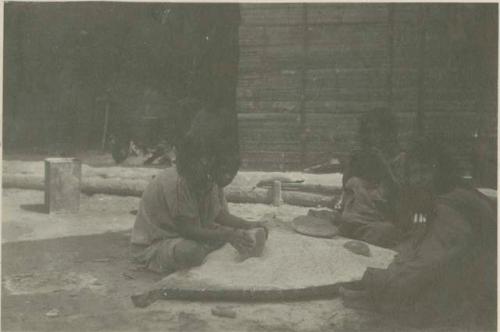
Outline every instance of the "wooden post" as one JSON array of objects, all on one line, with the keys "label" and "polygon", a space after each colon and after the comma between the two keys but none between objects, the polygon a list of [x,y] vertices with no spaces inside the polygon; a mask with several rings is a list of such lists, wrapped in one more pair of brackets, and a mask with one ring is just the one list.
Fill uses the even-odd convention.
[{"label": "wooden post", "polygon": [[426,8],[427,4],[420,4],[418,16],[418,28],[419,38],[418,53],[419,55],[418,64],[417,97],[417,112],[416,117],[417,133],[420,137],[424,135],[424,101],[425,85],[426,45],[426,29],[425,24]]},{"label": "wooden post", "polygon": [[301,158],[301,168],[304,169],[307,164],[307,142],[308,136],[306,132],[306,89],[308,62],[309,45],[308,18],[308,8],[305,2],[302,6],[302,15],[303,33],[302,50],[301,73],[301,93],[299,94],[300,100],[300,128]]},{"label": "wooden post", "polygon": [[388,107],[392,112],[393,94],[393,78],[394,56],[394,4],[390,3],[392,4],[388,4],[388,38],[387,42],[388,54],[388,73],[387,77],[388,99]]},{"label": "wooden post", "polygon": [[78,212],[79,208],[80,198],[81,170],[81,162],[74,158],[49,158],[45,160],[45,206],[48,213],[73,213]]},{"label": "wooden post", "polygon": [[108,100],[106,98],[104,108],[105,106],[104,113],[104,125],[102,138],[101,147],[102,151],[105,151],[106,149],[106,145],[108,133],[109,119],[110,104]]},{"label": "wooden post", "polygon": [[272,191],[272,204],[275,206],[280,206],[282,202],[281,183],[282,182],[278,180],[273,182]]}]

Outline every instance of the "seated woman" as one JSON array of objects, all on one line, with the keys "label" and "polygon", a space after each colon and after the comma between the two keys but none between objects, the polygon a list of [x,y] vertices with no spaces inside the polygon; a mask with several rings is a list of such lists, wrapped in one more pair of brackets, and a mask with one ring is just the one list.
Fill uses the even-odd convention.
[{"label": "seated woman", "polygon": [[434,323],[457,324],[467,330],[474,330],[494,327],[496,320],[496,212],[487,199],[476,190],[465,186],[459,180],[456,164],[447,152],[432,140],[420,144],[410,155],[409,164],[409,185],[402,193],[401,210],[407,212],[401,215],[412,216],[416,213],[426,215],[426,223],[416,222],[416,227],[422,229],[399,246],[399,253],[387,269],[368,268],[361,282],[344,291],[345,303],[352,306],[368,306],[401,319],[419,325]]},{"label": "seated woman", "polygon": [[346,180],[344,185],[340,231],[343,236],[362,240],[372,244],[387,247],[391,247],[397,244],[401,236],[401,232],[394,222],[395,218],[395,212],[393,208],[396,203],[399,190],[399,184],[394,178],[391,172],[390,166],[386,164],[381,155],[375,151],[363,151],[353,156],[352,166],[348,180]]},{"label": "seated woman", "polygon": [[140,204],[139,211],[132,232],[131,240],[133,260],[153,271],[160,273],[169,273],[179,269],[200,265],[208,254],[226,243],[231,243],[241,254],[251,251],[254,245],[254,240],[247,231],[254,228],[262,228],[258,233],[260,237],[267,237],[267,231],[262,223],[246,221],[229,213],[222,188],[233,180],[239,166],[237,160],[229,161],[221,156],[211,156],[203,153],[202,143],[207,137],[188,136],[179,149],[176,168],[168,168],[151,181],[144,192]]},{"label": "seated woman", "polygon": [[343,211],[340,232],[344,236],[365,241],[369,243],[385,247],[395,246],[401,236],[400,231],[394,224],[395,216],[394,207],[398,197],[400,182],[399,178],[404,160],[404,154],[400,153],[393,157],[397,150],[397,145],[395,141],[397,137],[394,121],[386,109],[375,109],[361,119],[359,132],[361,149],[353,153],[349,162],[343,173],[343,194],[337,208]]}]

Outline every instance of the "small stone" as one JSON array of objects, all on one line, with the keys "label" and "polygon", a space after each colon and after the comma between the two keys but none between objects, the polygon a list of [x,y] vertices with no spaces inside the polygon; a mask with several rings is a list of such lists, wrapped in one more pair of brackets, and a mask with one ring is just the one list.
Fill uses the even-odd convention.
[{"label": "small stone", "polygon": [[17,280],[26,278],[30,278],[33,277],[34,274],[32,273],[22,273],[24,274],[20,274],[14,275],[14,277],[13,278]]},{"label": "small stone", "polygon": [[343,246],[343,247],[352,252],[359,255],[367,256],[367,257],[371,256],[370,250],[369,246],[365,243],[360,241],[347,241]]},{"label": "small stone", "polygon": [[123,277],[125,277],[127,279],[132,280],[136,278],[131,275],[124,272],[123,274],[122,272]]},{"label": "small stone", "polygon": [[46,316],[51,318],[59,316],[60,313],[58,309],[53,309],[49,311],[45,314]]},{"label": "small stone", "polygon": [[100,258],[98,259],[94,259],[93,262],[97,262],[101,263],[110,262],[110,258]]},{"label": "small stone", "polygon": [[217,306],[211,310],[212,314],[215,316],[227,318],[236,318],[236,310],[235,312],[233,308],[228,307]]}]

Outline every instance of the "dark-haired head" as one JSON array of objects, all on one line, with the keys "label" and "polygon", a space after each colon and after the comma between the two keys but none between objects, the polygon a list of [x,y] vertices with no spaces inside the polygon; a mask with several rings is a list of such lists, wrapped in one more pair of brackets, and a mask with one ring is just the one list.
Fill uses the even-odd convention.
[{"label": "dark-haired head", "polygon": [[369,149],[373,147],[377,148],[389,156],[393,156],[396,152],[398,144],[397,142],[398,132],[396,119],[389,109],[380,107],[371,110],[359,118],[359,138],[362,149]]},{"label": "dark-haired head", "polygon": [[214,141],[213,148],[213,154],[215,158],[213,173],[214,180],[220,187],[224,187],[231,183],[238,171],[241,165],[241,162],[237,137],[230,135],[230,132],[224,131],[225,135],[221,135],[218,139]]},{"label": "dark-haired head", "polygon": [[238,171],[241,165],[241,160],[238,154],[230,153],[218,155],[217,154],[216,158],[214,170],[214,180],[219,187],[224,187],[231,183]]},{"label": "dark-haired head", "polygon": [[410,186],[424,186],[430,189],[433,193],[438,194],[446,193],[452,190],[460,184],[460,179],[458,166],[450,150],[436,137],[425,137],[425,138],[417,140],[411,149],[409,155],[407,181]]},{"label": "dark-haired head", "polygon": [[187,135],[181,142],[178,149],[176,162],[178,174],[186,180],[188,184],[195,192],[202,193],[208,191],[212,186],[214,182],[211,170],[214,164],[214,158],[204,153],[203,152],[202,144],[197,139]]}]

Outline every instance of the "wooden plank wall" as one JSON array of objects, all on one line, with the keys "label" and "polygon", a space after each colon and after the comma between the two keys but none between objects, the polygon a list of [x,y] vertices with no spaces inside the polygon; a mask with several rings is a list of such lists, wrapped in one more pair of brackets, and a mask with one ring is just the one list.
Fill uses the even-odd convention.
[{"label": "wooden plank wall", "polygon": [[[239,117],[240,143],[245,167],[265,169],[299,169],[334,157],[343,156],[356,146],[357,120],[361,114],[379,106],[390,107],[397,116],[401,142],[404,147],[417,133],[416,125],[419,108],[426,112],[422,125],[425,132],[445,131],[452,140],[458,137],[470,141],[474,131],[481,126],[479,118],[491,119],[496,110],[496,96],[485,103],[485,96],[478,94],[471,79],[465,75],[463,62],[453,60],[465,51],[450,42],[450,18],[458,14],[477,15],[478,6],[401,4],[241,4],[242,24],[240,28],[240,72],[237,97]],[[489,116],[477,117],[478,113],[484,113],[487,108]],[[484,103],[478,108],[478,97]]]}]

